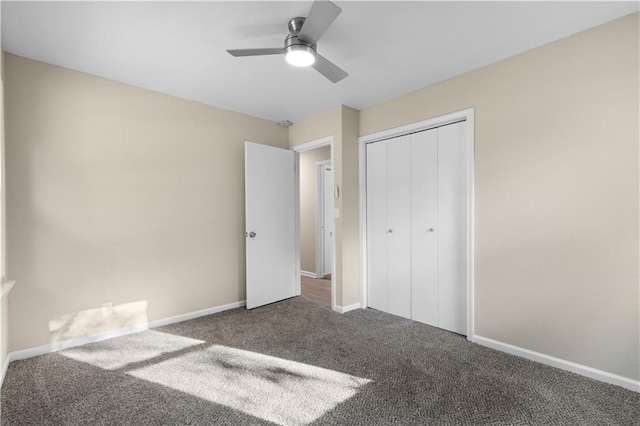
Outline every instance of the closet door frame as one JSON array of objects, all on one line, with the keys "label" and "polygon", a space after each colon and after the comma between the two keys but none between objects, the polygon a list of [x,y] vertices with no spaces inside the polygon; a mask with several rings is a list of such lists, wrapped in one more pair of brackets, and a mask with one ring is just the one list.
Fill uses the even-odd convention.
[{"label": "closet door frame", "polygon": [[466,140],[468,152],[468,179],[467,186],[468,194],[467,223],[468,234],[467,239],[468,243],[467,285],[467,339],[473,342],[475,338],[474,319],[474,148],[475,144],[474,137],[474,124],[475,108],[470,108],[426,120],[363,136],[359,138],[359,194],[360,238],[360,280],[361,308],[368,308],[367,245],[367,226],[366,219],[367,215],[366,160],[366,144],[372,143],[400,136],[443,126],[465,120],[467,124]]}]

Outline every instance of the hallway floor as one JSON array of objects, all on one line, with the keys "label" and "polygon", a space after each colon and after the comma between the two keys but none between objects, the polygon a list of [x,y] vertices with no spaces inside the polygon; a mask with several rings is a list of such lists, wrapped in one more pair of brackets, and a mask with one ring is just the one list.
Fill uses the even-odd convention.
[{"label": "hallway floor", "polygon": [[301,276],[301,296],[310,301],[331,309],[331,279],[318,279],[305,276]]}]

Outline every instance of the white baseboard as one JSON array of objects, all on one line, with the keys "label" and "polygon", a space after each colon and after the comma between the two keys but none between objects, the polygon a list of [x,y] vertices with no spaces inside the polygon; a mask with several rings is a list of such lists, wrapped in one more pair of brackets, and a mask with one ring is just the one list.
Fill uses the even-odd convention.
[{"label": "white baseboard", "polygon": [[155,320],[147,323],[143,323],[80,337],[31,348],[10,352],[7,357],[0,373],[0,388],[10,362],[29,358],[54,352],[65,349],[134,333],[171,324],[177,323],[204,316],[220,312],[245,306],[247,301],[241,301],[232,303],[161,319]]},{"label": "white baseboard", "polygon": [[300,273],[303,277],[304,276],[312,278],[317,278],[316,274],[308,271],[301,270]]},{"label": "white baseboard", "polygon": [[342,306],[336,305],[334,309],[334,311],[335,311],[342,314],[358,309],[360,309],[360,303],[356,303],[351,305],[346,306]]},{"label": "white baseboard", "polygon": [[523,348],[487,338],[476,335],[473,338],[473,342],[487,347],[548,365],[594,379],[600,381],[622,387],[633,391],[640,392],[640,381],[631,379],[621,376],[551,356]]},{"label": "white baseboard", "polygon": [[44,345],[10,352],[7,357],[8,362],[31,358],[37,356],[55,352],[65,349],[75,347],[86,344],[96,342],[130,334],[146,330],[150,328],[148,323],[142,323],[108,331],[97,333]]},{"label": "white baseboard", "polygon": [[192,312],[149,322],[149,328],[155,328],[167,325],[181,322],[196,318],[221,312],[228,310],[246,306],[246,301],[241,301],[227,304]]},{"label": "white baseboard", "polygon": [[2,369],[0,372],[0,389],[1,387],[5,376],[8,369],[9,363],[10,361],[8,355],[6,360],[5,358],[4,364],[2,365]]}]

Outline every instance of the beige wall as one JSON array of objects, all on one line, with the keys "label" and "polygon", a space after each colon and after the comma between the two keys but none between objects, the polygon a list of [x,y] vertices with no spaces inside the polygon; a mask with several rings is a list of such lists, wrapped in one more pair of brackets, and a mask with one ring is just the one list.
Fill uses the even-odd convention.
[{"label": "beige wall", "polygon": [[360,115],[360,135],[364,135],[471,107],[476,111],[475,144],[475,334],[634,379],[640,378],[639,257],[639,15],[635,14],[362,111]]},{"label": "beige wall", "polygon": [[[0,197],[4,197],[5,192],[4,155],[4,70],[3,49],[0,44],[0,165],[0,183],[1,193]],[[8,294],[0,302],[0,370],[4,365],[8,351]],[[0,244],[0,282],[4,281],[7,277],[5,267],[6,247]],[[4,234],[6,230],[4,220],[0,220],[0,234]],[[0,202],[0,208],[4,210],[4,202]],[[4,213],[0,217],[4,219]],[[0,242],[5,239],[0,238]]]},{"label": "beige wall", "polygon": [[[334,135],[334,178],[342,193],[335,203],[341,214],[336,221],[336,302],[343,307],[358,302],[358,154],[357,137],[470,107],[476,107],[475,196],[476,334],[631,378],[640,378],[639,209],[639,15],[636,14],[359,112],[342,105],[294,124],[288,131],[272,123],[13,56],[6,55],[9,258],[10,277],[19,281],[11,295],[11,332],[11,351],[43,344],[50,341],[49,321],[69,336],[147,318],[151,320],[244,299],[243,177],[242,142],[248,140],[286,147]],[[114,302],[117,322],[99,317],[103,301]],[[64,324],[76,318],[90,318],[81,324]]]},{"label": "beige wall", "polygon": [[317,228],[316,224],[318,220],[317,213],[317,197],[316,193],[317,181],[317,169],[316,162],[331,159],[330,147],[326,146],[300,153],[299,164],[300,162],[300,247],[301,269],[308,272],[316,273],[316,252]]},{"label": "beige wall", "polygon": [[342,263],[342,305],[346,307],[360,303],[360,271],[359,238],[359,149],[358,145],[359,111],[342,106],[342,145],[340,169],[342,185],[341,190],[342,205],[341,216],[341,251],[340,256]]},{"label": "beige wall", "polygon": [[[11,295],[10,323],[21,325],[10,329],[10,350],[16,350],[50,343],[50,325],[57,336],[71,337],[146,320],[152,320],[234,302],[245,299],[244,232],[244,141],[248,140],[287,148],[288,131],[272,122],[184,100],[7,54],[6,58],[6,141],[8,184],[8,266],[17,284]],[[102,316],[101,302],[113,302],[113,313]]]},{"label": "beige wall", "polygon": [[359,112],[345,106],[339,106],[301,121],[289,127],[289,143],[291,147],[329,136],[334,136],[334,185],[339,188],[340,195],[335,201],[335,207],[339,212],[339,217],[335,222],[335,268],[336,302],[338,306],[348,306],[359,302],[359,251],[358,241],[359,235],[357,190],[358,192],[358,138],[357,133]]}]

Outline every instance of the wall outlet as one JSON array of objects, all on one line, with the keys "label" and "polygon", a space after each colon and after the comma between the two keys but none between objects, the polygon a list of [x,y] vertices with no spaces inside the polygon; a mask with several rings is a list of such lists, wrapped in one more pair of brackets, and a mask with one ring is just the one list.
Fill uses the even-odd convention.
[{"label": "wall outlet", "polygon": [[113,307],[112,302],[104,302],[106,303],[102,303],[102,315],[104,316],[108,316],[112,314],[113,312]]}]

